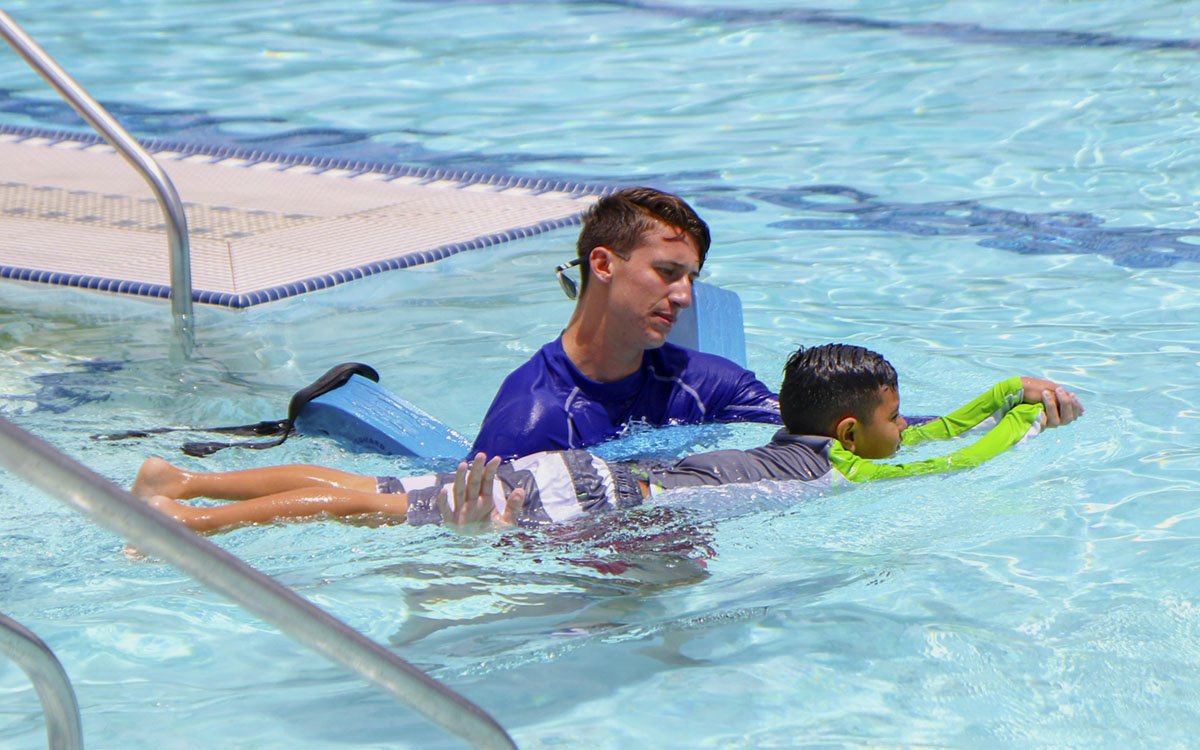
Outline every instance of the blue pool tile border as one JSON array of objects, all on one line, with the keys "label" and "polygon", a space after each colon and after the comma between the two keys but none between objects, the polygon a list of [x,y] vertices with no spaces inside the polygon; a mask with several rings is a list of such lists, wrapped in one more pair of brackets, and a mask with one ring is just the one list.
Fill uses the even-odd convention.
[{"label": "blue pool tile border", "polygon": [[[165,285],[102,277],[58,271],[45,271],[14,266],[0,265],[0,278],[6,279],[80,288],[99,291],[106,291],[139,296],[166,298],[170,297],[170,287]],[[197,295],[194,291],[192,300],[197,301]]]},{"label": "blue pool tile border", "polygon": [[[426,183],[436,181],[455,182],[451,189],[461,189],[482,184],[493,186],[496,192],[517,187],[535,195],[550,192],[564,193],[573,198],[603,195],[615,190],[615,186],[549,177],[516,176],[433,167],[414,167],[398,164],[336,157],[292,154],[240,147],[184,143],[158,139],[138,141],[149,153],[173,152],[177,160],[197,155],[211,156],[214,162],[230,159],[245,161],[244,168],[267,161],[280,163],[285,168],[300,166],[312,168],[316,172],[345,170],[344,180],[368,173],[387,174],[386,180],[416,176]],[[431,263],[465,251],[480,249],[579,223],[582,211],[572,216],[508,229],[462,242],[453,243],[242,294],[193,289],[192,298],[195,303],[242,309],[332,287],[379,273]],[[170,289],[167,285],[0,265],[0,278],[157,298],[170,298]],[[17,141],[35,138],[49,140],[48,146],[66,142],[79,143],[86,148],[106,142],[102,135],[0,124],[0,134],[18,136]]]}]

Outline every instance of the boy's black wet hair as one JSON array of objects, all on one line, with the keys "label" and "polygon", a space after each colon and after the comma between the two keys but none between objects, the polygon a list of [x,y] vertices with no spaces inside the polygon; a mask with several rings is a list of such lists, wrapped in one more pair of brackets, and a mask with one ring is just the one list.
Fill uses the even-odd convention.
[{"label": "boy's black wet hair", "polygon": [[594,248],[602,246],[627,259],[646,233],[655,229],[660,225],[680,230],[692,240],[698,251],[700,268],[702,267],[711,243],[711,236],[707,225],[687,202],[677,196],[647,187],[635,187],[624,189],[601,198],[583,215],[583,226],[577,242],[577,256],[581,275],[580,288],[585,291],[590,273],[588,258]]},{"label": "boy's black wet hair", "polygon": [[836,421],[849,414],[866,422],[880,402],[883,388],[898,389],[896,370],[879,354],[865,348],[846,344],[827,344],[809,348],[799,348],[789,359],[784,369],[784,377],[780,392],[781,417],[787,430],[794,434],[826,435],[832,437],[831,431]]}]

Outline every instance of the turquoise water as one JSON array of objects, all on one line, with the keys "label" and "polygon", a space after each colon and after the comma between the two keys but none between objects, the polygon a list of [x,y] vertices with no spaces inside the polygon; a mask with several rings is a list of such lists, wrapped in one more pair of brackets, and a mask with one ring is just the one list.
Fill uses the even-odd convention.
[{"label": "turquoise water", "polygon": [[[1089,410],[1081,421],[967,474],[874,485],[829,498],[752,487],[693,494],[674,507],[538,536],[453,537],[434,529],[373,529],[328,523],[243,529],[213,539],[473,699],[496,716],[522,747],[1189,747],[1200,728],[1198,526],[1200,372],[1195,149],[1200,18],[1181,2],[896,2],[826,4],[823,13],[786,3],[364,3],[357,5],[130,2],[89,12],[62,2],[11,2],[5,9],[139,136],[622,184],[645,182],[686,194],[714,227],[707,280],[739,292],[745,304],[749,365],[772,386],[794,345],[846,340],[881,350],[899,369],[906,413],[940,412],[1009,374],[1044,375],[1072,386]],[[239,313],[198,309],[198,358],[183,366],[165,358],[170,315],[163,303],[4,283],[0,313],[0,411],[121,484],[151,452],[222,470],[295,460],[370,472],[430,471],[440,463],[351,455],[329,442],[299,439],[273,451],[187,459],[168,436],[121,447],[90,441],[92,433],[159,424],[228,424],[280,416],[289,393],[337,361],[368,361],[387,385],[465,433],[473,433],[500,379],[560,329],[570,310],[551,273],[570,253],[574,232],[563,230]],[[0,609],[46,639],[75,681],[90,746],[303,748],[458,746],[450,737],[161,564],[124,558],[119,540],[7,477],[0,486]],[[75,119],[16,57],[0,68],[0,124],[80,130]],[[23,672],[0,662],[0,741],[9,748],[45,746],[38,701]],[[680,429],[637,437],[605,452],[678,451],[761,442],[770,429],[745,426]]]}]

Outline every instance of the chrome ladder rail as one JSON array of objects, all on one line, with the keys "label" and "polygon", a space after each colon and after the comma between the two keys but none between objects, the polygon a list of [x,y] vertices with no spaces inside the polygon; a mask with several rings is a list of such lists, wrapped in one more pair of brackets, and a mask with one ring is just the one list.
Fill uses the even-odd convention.
[{"label": "chrome ladder rail", "polygon": [[0,613],[0,652],[4,653],[24,671],[32,682],[41,702],[47,729],[49,750],[79,750],[83,747],[81,723],[77,700],[69,679],[61,664],[46,644],[33,633],[19,623]]},{"label": "chrome ladder rail", "polygon": [[150,186],[163,212],[168,237],[171,285],[171,301],[176,341],[184,357],[190,356],[194,348],[194,341],[190,252],[186,215],[180,198],[171,180],[150,154],[10,17],[0,8],[0,35],[49,83],[58,91],[87,122],[91,124],[142,177]]},{"label": "chrome ladder rail", "polygon": [[8,420],[0,417],[0,463],[33,485],[123,537],[140,550],[168,562],[202,584],[207,585],[309,647],[366,678],[447,731],[480,748],[515,749],[516,745],[502,727],[484,710],[399,657],[254,568],[175,521]]}]

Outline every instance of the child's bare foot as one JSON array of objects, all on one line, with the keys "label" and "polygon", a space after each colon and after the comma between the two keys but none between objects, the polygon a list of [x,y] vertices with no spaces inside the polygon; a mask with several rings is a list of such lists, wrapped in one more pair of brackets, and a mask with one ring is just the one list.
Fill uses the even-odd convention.
[{"label": "child's bare foot", "polygon": [[[174,517],[170,510],[170,505],[175,504],[171,499],[161,495],[157,495],[148,499],[148,504],[161,512]],[[130,543],[126,543],[121,551],[123,555],[132,560],[139,560],[148,559],[146,555]],[[130,490],[137,495],[137,489]],[[139,481],[141,478],[141,472],[139,472]],[[150,459],[160,461],[162,459]],[[135,489],[138,483],[135,482]]]},{"label": "child's bare foot", "polygon": [[148,500],[156,496],[179,496],[182,485],[183,472],[159,457],[149,457],[142,465],[130,490],[134,495]]},{"label": "child's bare foot", "polygon": [[126,543],[121,550],[122,555],[131,561],[138,562],[151,560],[151,558],[130,544]]},{"label": "child's bare foot", "polygon": [[186,524],[191,507],[180,503],[173,499],[164,495],[158,494],[149,498],[148,504],[152,507],[180,522]]},{"label": "child's bare foot", "polygon": [[[192,508],[164,495],[158,494],[147,499],[148,505],[170,517],[174,520],[187,525],[187,517]],[[147,556],[131,544],[126,543],[122,550],[122,554],[132,560],[147,559]],[[165,464],[161,459],[151,459],[160,461]]]}]

